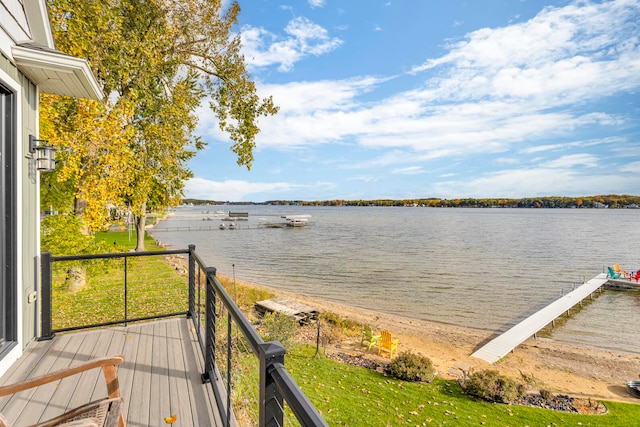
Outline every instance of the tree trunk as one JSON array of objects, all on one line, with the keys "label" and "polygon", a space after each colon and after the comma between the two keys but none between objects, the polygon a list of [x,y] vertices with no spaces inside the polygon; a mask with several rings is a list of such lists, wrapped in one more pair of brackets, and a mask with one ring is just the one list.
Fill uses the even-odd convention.
[{"label": "tree trunk", "polygon": [[146,214],[146,203],[143,203],[140,215],[135,215],[136,233],[137,238],[135,252],[147,251],[144,244],[145,236]]},{"label": "tree trunk", "polygon": [[[78,218],[82,218],[83,215],[86,210],[88,204],[86,200],[78,198],[74,198],[74,213]],[[81,220],[82,224],[82,233],[89,236],[90,230],[89,226],[85,224]]]},{"label": "tree trunk", "polygon": [[85,289],[87,285],[86,280],[86,272],[84,268],[80,266],[70,266],[67,271],[66,283],[66,287],[69,292],[74,293],[81,291]]},{"label": "tree trunk", "polygon": [[79,217],[82,217],[87,207],[87,201],[83,199],[78,198],[74,198],[74,214]]}]

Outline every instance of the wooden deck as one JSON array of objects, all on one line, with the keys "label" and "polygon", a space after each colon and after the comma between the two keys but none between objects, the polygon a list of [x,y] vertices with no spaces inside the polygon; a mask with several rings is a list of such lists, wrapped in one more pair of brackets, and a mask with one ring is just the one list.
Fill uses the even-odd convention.
[{"label": "wooden deck", "polygon": [[524,320],[486,344],[471,355],[472,356],[486,361],[490,363],[494,363],[511,351],[517,346],[535,334],[551,322],[597,290],[608,281],[606,274],[602,273],[581,285],[571,292],[565,295]]},{"label": "wooden deck", "polygon": [[[200,378],[203,367],[203,362],[190,318],[177,318],[121,327],[74,333],[60,334],[50,341],[33,342],[29,345],[24,354],[0,380],[0,385],[13,383],[78,364],[96,357],[112,355],[124,355],[125,362],[119,366],[118,371],[121,393],[124,399],[124,411],[129,427],[165,426],[165,417],[177,414],[177,426],[222,426],[210,385],[203,385]],[[53,384],[0,399],[0,411],[16,426],[28,425],[44,420],[89,401],[106,396],[106,385],[98,369]]]}]

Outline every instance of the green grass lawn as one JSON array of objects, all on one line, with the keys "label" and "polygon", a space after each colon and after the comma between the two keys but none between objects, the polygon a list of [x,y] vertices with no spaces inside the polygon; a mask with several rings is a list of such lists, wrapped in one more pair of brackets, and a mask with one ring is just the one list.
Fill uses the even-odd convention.
[{"label": "green grass lawn", "polygon": [[[53,266],[52,301],[53,314],[52,325],[54,329],[66,328],[120,320],[124,318],[125,306],[125,263],[124,258],[103,260],[88,260],[55,262]],[[177,271],[168,264],[163,255],[131,258],[126,260],[127,304],[127,319],[186,311],[188,307],[188,282],[186,273]],[[135,247],[135,233],[130,241],[127,232],[106,232],[97,234],[96,239],[112,243],[116,246],[116,252],[126,252]],[[74,270],[81,271],[84,278],[79,291],[70,291],[70,276]],[[150,236],[146,236],[145,243],[146,249],[150,251],[162,250]]]},{"label": "green grass lawn", "polygon": [[[95,238],[97,242],[104,241],[127,250],[131,249],[135,249],[136,243],[136,233],[132,232],[130,236],[128,232],[97,232]],[[161,250],[164,248],[157,246],[153,237],[146,233],[145,234],[145,248],[149,251]]]},{"label": "green grass lawn", "polygon": [[[411,383],[393,379],[374,371],[340,363],[322,356],[314,357],[315,347],[299,345],[285,357],[286,366],[300,387],[331,426],[594,426],[631,426],[640,424],[640,405],[611,402],[603,402],[609,410],[606,415],[579,415],[513,405],[493,404],[473,399],[464,394],[457,382],[438,378],[428,384]],[[95,262],[84,267],[91,272],[86,289],[80,292],[70,293],[65,290],[65,281],[69,266],[59,265],[54,269],[54,328],[63,327],[109,320],[122,314],[123,296],[123,260],[118,263]],[[130,316],[187,310],[187,281],[183,274],[169,266],[163,256],[129,259],[128,271]],[[251,389],[247,406],[255,405],[256,360],[245,350],[234,362],[235,375],[243,376],[241,371],[251,372],[251,385],[246,384],[238,377],[233,381],[237,389]],[[96,238],[115,245],[125,251],[135,247],[135,234],[130,240],[127,232],[115,233],[99,233]],[[238,299],[264,299],[266,294],[247,291],[244,286],[238,286]],[[145,242],[147,250],[161,250],[148,235]],[[248,300],[238,304],[246,310],[251,310],[252,302]],[[233,400],[244,401],[240,395]]]},{"label": "green grass lawn", "polygon": [[603,402],[609,410],[606,415],[580,415],[514,405],[494,404],[476,400],[464,394],[458,382],[437,377],[432,383],[426,384],[399,381],[368,369],[343,364],[325,357],[314,357],[315,347],[304,346],[297,349],[285,358],[285,364],[298,384],[331,426],[441,426],[445,425],[462,426],[612,426],[625,426],[638,425],[640,418],[640,405],[611,402]]}]

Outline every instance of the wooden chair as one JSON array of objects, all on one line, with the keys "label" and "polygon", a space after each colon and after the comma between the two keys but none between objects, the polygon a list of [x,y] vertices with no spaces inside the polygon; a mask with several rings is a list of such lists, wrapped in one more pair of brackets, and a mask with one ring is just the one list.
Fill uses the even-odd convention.
[{"label": "wooden chair", "polygon": [[[116,366],[124,362],[123,356],[114,356],[95,359],[82,364],[18,383],[0,387],[0,397],[12,394],[49,383],[96,368],[101,368],[106,382],[108,397],[78,407],[52,419],[35,424],[31,427],[52,427],[56,426],[75,427],[87,427],[91,426],[102,427],[125,427],[126,423],[121,409],[123,400],[120,395]],[[10,425],[0,413],[0,427],[9,427]]]},{"label": "wooden chair", "polygon": [[610,266],[607,267],[608,271],[607,278],[615,279],[619,279],[620,277],[620,273],[616,273],[612,267]]},{"label": "wooden chair", "polygon": [[631,274],[624,270],[621,270],[619,264],[614,264],[613,267],[614,272],[618,274],[620,278],[631,278]]},{"label": "wooden chair", "polygon": [[380,341],[380,335],[374,335],[370,326],[365,324],[363,327],[361,342],[361,345],[367,345],[364,343],[368,342],[369,343],[368,348],[369,351],[373,345],[379,345]]},{"label": "wooden chair", "polygon": [[386,330],[381,330],[381,338],[379,346],[378,353],[379,355],[383,351],[389,351],[390,359],[392,359],[394,350],[397,354],[399,339],[393,340],[390,332]]}]

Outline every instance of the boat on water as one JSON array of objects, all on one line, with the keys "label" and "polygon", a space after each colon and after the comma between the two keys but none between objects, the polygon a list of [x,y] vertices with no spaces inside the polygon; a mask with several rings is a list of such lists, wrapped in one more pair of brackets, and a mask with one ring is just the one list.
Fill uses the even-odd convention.
[{"label": "boat on water", "polygon": [[282,217],[286,220],[286,225],[289,227],[303,227],[307,225],[309,225],[309,221],[310,215],[287,215]]},{"label": "boat on water", "polygon": [[630,394],[638,398],[640,398],[640,381],[630,381],[628,382],[627,383],[627,389]]},{"label": "boat on water", "polygon": [[302,227],[308,225],[308,220],[306,219],[293,219],[287,221],[286,225],[290,227]]}]

